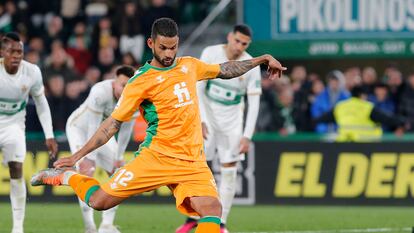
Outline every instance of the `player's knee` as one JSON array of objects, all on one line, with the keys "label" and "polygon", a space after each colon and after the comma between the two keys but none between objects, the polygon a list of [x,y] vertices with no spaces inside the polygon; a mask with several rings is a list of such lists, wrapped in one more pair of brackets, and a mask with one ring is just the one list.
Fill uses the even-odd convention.
[{"label": "player's knee", "polygon": [[105,199],[100,198],[95,195],[92,195],[89,200],[89,201],[88,205],[92,208],[99,211],[105,210],[109,209]]},{"label": "player's knee", "polygon": [[201,217],[208,216],[221,216],[222,211],[222,207],[221,204],[218,199],[214,199],[213,201],[209,202],[206,203],[201,206],[198,211]]},{"label": "player's knee", "polygon": [[95,166],[92,164],[85,161],[82,161],[79,165],[79,171],[81,174],[89,176],[93,176],[95,170]]},{"label": "player's knee", "polygon": [[22,178],[22,170],[23,164],[19,162],[9,162],[8,164],[9,168],[10,176],[12,179],[18,179]]}]

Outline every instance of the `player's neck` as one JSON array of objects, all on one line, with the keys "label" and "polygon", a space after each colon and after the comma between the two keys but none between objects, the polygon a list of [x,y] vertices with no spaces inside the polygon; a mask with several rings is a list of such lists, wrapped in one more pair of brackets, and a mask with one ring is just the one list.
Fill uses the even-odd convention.
[{"label": "player's neck", "polygon": [[230,60],[236,60],[241,56],[239,56],[232,54],[230,50],[229,49],[228,45],[225,45],[224,48],[226,55],[227,59]]},{"label": "player's neck", "polygon": [[12,68],[5,66],[4,67],[5,69],[8,74],[13,75],[17,73],[18,69],[19,68]]}]

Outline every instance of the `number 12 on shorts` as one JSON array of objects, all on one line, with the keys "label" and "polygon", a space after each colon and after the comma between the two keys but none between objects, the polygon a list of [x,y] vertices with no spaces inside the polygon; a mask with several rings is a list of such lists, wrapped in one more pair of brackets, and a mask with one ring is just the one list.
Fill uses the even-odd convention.
[{"label": "number 12 on shorts", "polygon": [[126,169],[120,169],[118,173],[115,179],[114,178],[114,183],[118,183],[120,185],[125,187],[127,186],[127,182],[133,179],[134,175],[131,171],[127,171]]}]

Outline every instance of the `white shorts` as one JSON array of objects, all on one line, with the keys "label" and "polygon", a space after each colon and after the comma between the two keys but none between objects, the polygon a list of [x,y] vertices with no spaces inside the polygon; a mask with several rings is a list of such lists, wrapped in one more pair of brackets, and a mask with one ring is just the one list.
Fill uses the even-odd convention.
[{"label": "white shorts", "polygon": [[[84,157],[95,162],[96,166],[103,168],[107,172],[111,173],[115,170],[114,164],[117,160],[116,156],[118,147],[118,144],[113,136],[108,142],[96,150],[96,154],[90,154]],[[86,143],[88,138],[84,130],[80,129],[76,127],[71,127],[67,125],[66,128],[66,134],[69,144],[72,155],[73,154],[83,147]],[[77,164],[77,165],[83,160],[81,160]]]},{"label": "white shorts", "polygon": [[208,131],[207,140],[204,140],[205,152],[207,161],[212,161],[217,155],[220,163],[230,163],[245,160],[245,154],[239,154],[240,146],[240,141],[242,137],[242,134],[240,130],[236,130],[229,132],[224,133],[213,131],[212,127],[208,127]]},{"label": "white shorts", "polygon": [[7,126],[0,129],[0,147],[3,153],[3,164],[6,165],[10,162],[18,162],[23,163],[25,159],[26,153],[26,143],[25,132],[24,127],[17,124],[14,124]]}]

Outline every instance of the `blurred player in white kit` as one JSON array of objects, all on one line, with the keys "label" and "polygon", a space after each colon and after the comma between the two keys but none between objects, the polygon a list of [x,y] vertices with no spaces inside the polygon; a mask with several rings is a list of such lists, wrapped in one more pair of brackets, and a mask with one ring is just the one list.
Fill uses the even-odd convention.
[{"label": "blurred player in white kit", "polygon": [[[217,155],[221,166],[221,180],[219,189],[219,193],[222,206],[221,233],[227,233],[226,223],[236,191],[237,165],[239,161],[244,160],[244,154],[248,152],[251,138],[254,132],[259,108],[261,91],[261,77],[260,68],[256,67],[240,77],[229,80],[216,79],[212,80],[198,82],[197,86],[205,147],[206,158],[210,161]],[[227,37],[227,44],[222,44],[206,47],[203,51],[200,60],[211,64],[226,62],[232,60],[245,60],[253,58],[246,51],[251,41],[252,33],[250,28],[246,25],[236,25]],[[176,233],[187,233],[197,226],[197,220],[188,218],[185,224],[176,229]],[[248,108],[244,130],[243,129],[244,96],[247,95]]]},{"label": "blurred player in white kit", "polygon": [[[66,127],[66,133],[72,154],[79,150],[96,131],[102,122],[112,113],[121,94],[130,77],[134,76],[134,68],[129,66],[123,65],[116,69],[116,76],[114,79],[102,81],[94,85],[84,103],[72,113],[67,122]],[[77,164],[77,168],[80,173],[89,176],[93,176],[96,166],[103,168],[109,175],[113,174],[115,170],[123,165],[123,155],[129,142],[131,136],[134,120],[122,125],[117,138],[113,137],[104,145],[87,156]],[[97,232],[93,214],[93,209],[80,200],[79,201],[85,226],[85,233],[118,233],[119,231],[113,224],[117,207],[102,212],[102,222]]]},{"label": "blurred player in white kit", "polygon": [[0,80],[0,145],[3,155],[3,164],[9,167],[10,177],[10,196],[12,209],[13,223],[12,233],[24,233],[23,226],[25,213],[26,199],[26,187],[22,169],[26,154],[25,122],[26,110],[26,105],[30,94],[36,104],[36,111],[46,139],[45,143],[49,152],[50,157],[54,158],[58,150],[58,146],[54,138],[50,109],[44,93],[44,89],[42,75],[38,66],[25,61],[23,59],[24,54],[22,41],[17,33],[11,32],[4,35],[1,39]]}]

